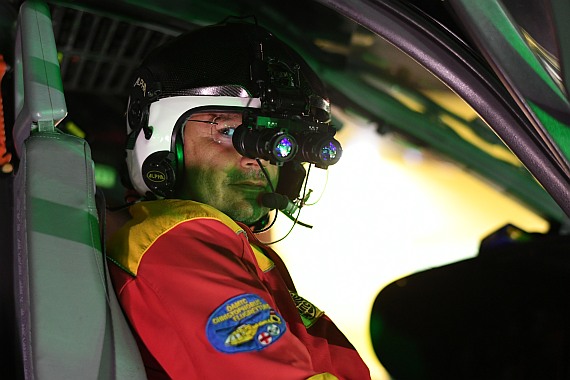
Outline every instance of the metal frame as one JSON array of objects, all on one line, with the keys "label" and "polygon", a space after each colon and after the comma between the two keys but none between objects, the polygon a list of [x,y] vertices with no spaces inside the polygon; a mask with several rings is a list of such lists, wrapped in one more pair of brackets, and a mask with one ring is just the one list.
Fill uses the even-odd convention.
[{"label": "metal frame", "polygon": [[463,42],[436,23],[427,24],[425,18],[408,6],[398,0],[316,0],[351,19],[377,34],[396,46],[439,78],[468,103],[508,146],[554,199],[566,214],[570,216],[570,179],[558,163],[545,153],[548,149],[526,116],[494,73]]}]

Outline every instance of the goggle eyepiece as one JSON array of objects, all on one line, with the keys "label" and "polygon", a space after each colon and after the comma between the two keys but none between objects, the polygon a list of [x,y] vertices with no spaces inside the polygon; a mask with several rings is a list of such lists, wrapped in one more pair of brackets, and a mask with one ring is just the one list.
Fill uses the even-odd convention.
[{"label": "goggle eyepiece", "polygon": [[243,124],[235,129],[232,140],[235,148],[242,156],[266,160],[273,164],[279,164],[289,161],[294,158],[298,150],[298,145],[295,138],[291,135],[283,131],[276,129],[254,129],[250,128],[245,124]]},{"label": "goggle eyepiece", "polygon": [[320,168],[325,168],[338,162],[342,154],[342,148],[340,144],[334,137],[335,130],[324,124],[320,125],[298,118],[284,118],[276,117],[244,115],[243,124],[236,128],[232,138],[233,145],[240,154],[246,157],[263,159],[278,165],[291,160],[311,163]]},{"label": "goggle eyepiece", "polygon": [[314,163],[318,168],[325,168],[338,162],[342,154],[342,148],[339,142],[331,136],[327,134],[314,133],[314,134],[306,133],[297,137],[300,146],[299,151],[299,156],[298,161]]}]

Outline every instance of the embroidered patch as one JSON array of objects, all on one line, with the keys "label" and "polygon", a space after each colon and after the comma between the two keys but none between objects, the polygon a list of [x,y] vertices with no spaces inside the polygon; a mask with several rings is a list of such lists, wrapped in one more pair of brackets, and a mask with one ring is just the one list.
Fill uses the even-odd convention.
[{"label": "embroidered patch", "polygon": [[289,292],[292,298],[295,303],[297,309],[306,328],[311,327],[324,313],[310,302],[305,299],[294,292],[290,291]]},{"label": "embroidered patch", "polygon": [[267,302],[257,295],[253,294],[242,294],[226,301],[212,313],[207,323],[206,330],[207,337],[213,347],[219,351],[226,353],[246,352],[260,350],[270,345],[279,339],[286,331],[285,321]]}]

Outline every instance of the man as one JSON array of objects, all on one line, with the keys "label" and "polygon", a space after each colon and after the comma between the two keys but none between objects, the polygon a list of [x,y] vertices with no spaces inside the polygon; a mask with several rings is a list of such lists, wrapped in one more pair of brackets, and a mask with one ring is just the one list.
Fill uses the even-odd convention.
[{"label": "man", "polygon": [[144,200],[130,207],[132,218],[108,243],[110,270],[117,295],[137,338],[149,379],[365,379],[370,377],[368,369],[352,346],[326,315],[298,294],[283,263],[274,251],[258,241],[249,227],[259,228],[267,223],[269,208],[260,200],[267,194],[284,194],[291,198],[298,196],[304,173],[292,159],[297,152],[294,138],[279,128],[259,127],[262,119],[303,132],[297,136],[318,145],[317,153],[302,153],[303,159],[325,166],[340,153],[329,136],[315,131],[328,131],[329,107],[322,84],[299,56],[263,28],[249,24],[227,24],[203,28],[177,38],[150,54],[138,70],[130,96],[127,114],[128,122],[127,164],[133,187]]}]

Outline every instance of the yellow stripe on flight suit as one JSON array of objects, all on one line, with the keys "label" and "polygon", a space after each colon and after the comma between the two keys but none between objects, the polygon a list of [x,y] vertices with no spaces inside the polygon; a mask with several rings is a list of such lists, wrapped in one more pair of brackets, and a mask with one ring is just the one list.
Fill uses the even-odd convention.
[{"label": "yellow stripe on flight suit", "polygon": [[306,380],[337,380],[339,379],[335,376],[329,373],[322,373],[320,374],[319,374],[312,376]]},{"label": "yellow stripe on flight suit", "polygon": [[107,254],[110,259],[131,275],[136,276],[140,262],[148,248],[162,235],[178,225],[189,220],[202,218],[219,220],[237,234],[244,233],[243,229],[229,217],[211,206],[188,200],[170,200],[146,201],[135,204],[129,210],[133,218],[115,234],[109,241],[107,245]]}]

